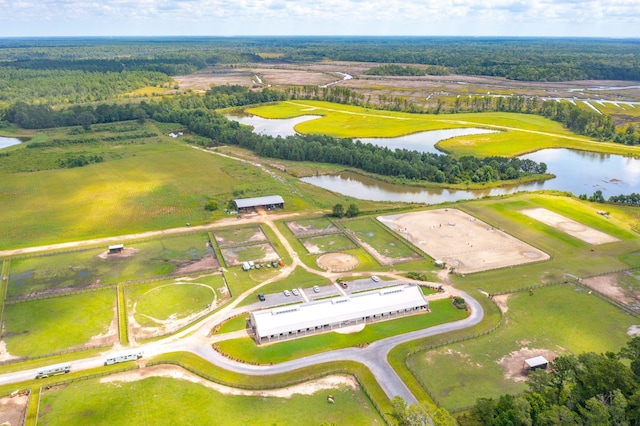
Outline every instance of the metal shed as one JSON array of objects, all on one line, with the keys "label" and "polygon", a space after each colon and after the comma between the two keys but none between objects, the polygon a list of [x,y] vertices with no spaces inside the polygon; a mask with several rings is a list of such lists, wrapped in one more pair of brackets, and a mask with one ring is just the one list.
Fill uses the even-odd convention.
[{"label": "metal shed", "polygon": [[274,195],[270,196],[267,196],[251,198],[239,199],[232,200],[236,206],[238,211],[248,210],[253,208],[262,207],[267,209],[284,208],[284,201],[282,197],[278,195]]}]

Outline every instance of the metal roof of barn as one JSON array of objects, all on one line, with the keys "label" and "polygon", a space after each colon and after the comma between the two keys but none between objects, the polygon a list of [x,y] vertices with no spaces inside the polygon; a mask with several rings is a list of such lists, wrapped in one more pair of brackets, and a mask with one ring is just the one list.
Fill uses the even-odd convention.
[{"label": "metal roof of barn", "polygon": [[525,362],[528,366],[532,368],[548,364],[548,360],[542,356],[535,356],[537,357],[530,358],[525,360]]},{"label": "metal roof of barn", "polygon": [[278,195],[271,196],[267,196],[251,198],[239,199],[233,200],[238,208],[243,208],[259,206],[279,204],[284,204],[284,201],[282,197]]},{"label": "metal roof of barn", "polygon": [[364,317],[389,313],[406,309],[412,309],[428,305],[419,287],[414,285],[403,285],[374,290],[355,294],[348,296],[337,297],[253,312],[249,315],[255,327],[258,338],[287,333],[308,328],[313,329],[318,326],[340,323]]}]

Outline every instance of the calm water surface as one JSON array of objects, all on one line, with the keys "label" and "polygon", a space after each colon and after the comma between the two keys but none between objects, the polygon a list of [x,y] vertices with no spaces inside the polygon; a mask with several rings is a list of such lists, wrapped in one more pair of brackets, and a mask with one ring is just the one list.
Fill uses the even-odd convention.
[{"label": "calm water surface", "polygon": [[4,137],[0,136],[0,149],[19,144],[21,143],[21,140],[16,138]]},{"label": "calm water surface", "polygon": [[[590,196],[597,190],[601,190],[605,198],[621,194],[640,193],[640,159],[616,155],[594,153],[564,149],[546,149],[521,157],[548,164],[548,173],[555,174],[556,178],[540,182],[491,189],[470,191],[460,190],[415,188],[402,185],[392,185],[351,173],[343,173],[333,176],[317,176],[302,178],[303,181],[339,193],[362,199],[381,201],[397,201],[435,204],[445,202],[507,194],[521,191],[554,190],[570,192],[575,195],[586,194]],[[485,129],[469,129],[468,128],[423,132],[397,138],[361,139],[361,141],[391,148],[403,148],[425,152],[438,152],[433,146],[440,140],[463,135],[489,133],[493,132]],[[268,130],[261,130],[266,134],[285,136],[289,134],[294,134],[293,125],[316,117],[307,116],[289,120],[273,120],[261,119],[254,122],[255,117],[246,117],[245,124],[250,124],[257,128],[256,123]],[[287,132],[281,133],[282,128],[288,126]]]}]

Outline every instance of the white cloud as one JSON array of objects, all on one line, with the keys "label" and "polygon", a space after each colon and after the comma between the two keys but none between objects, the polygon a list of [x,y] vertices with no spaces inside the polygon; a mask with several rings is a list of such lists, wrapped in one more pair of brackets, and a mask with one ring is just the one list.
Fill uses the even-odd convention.
[{"label": "white cloud", "polygon": [[106,0],[96,1],[66,0],[0,0],[0,8],[6,18],[0,30],[0,36],[27,35],[155,35],[168,34],[201,35],[305,34],[436,35],[595,36],[638,37],[640,24],[640,0],[382,0]]}]

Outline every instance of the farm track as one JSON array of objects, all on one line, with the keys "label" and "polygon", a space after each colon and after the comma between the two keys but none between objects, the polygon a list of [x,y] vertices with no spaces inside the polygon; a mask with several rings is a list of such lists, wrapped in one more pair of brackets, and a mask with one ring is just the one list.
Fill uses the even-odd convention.
[{"label": "farm track", "polygon": [[[356,361],[367,366],[390,399],[397,395],[402,396],[407,403],[414,404],[419,402],[388,362],[388,355],[392,348],[406,342],[470,327],[480,322],[484,315],[483,309],[477,301],[464,293],[455,291],[448,285],[446,293],[435,295],[435,298],[446,297],[454,293],[465,298],[471,309],[471,315],[465,319],[375,341],[365,348],[347,348],[317,354],[274,365],[250,365],[231,360],[212,349],[212,343],[221,340],[221,336],[211,336],[210,331],[223,321],[231,317],[248,311],[248,306],[237,308],[238,304],[262,287],[286,277],[299,266],[309,272],[332,279],[340,275],[336,273],[317,271],[304,264],[288,241],[272,221],[296,216],[293,214],[264,213],[243,219],[223,220],[206,226],[174,229],[55,245],[36,247],[0,252],[2,256],[39,252],[45,250],[87,246],[116,241],[124,241],[185,232],[204,231],[233,224],[254,223],[258,222],[269,226],[285,248],[292,259],[291,264],[281,268],[278,275],[257,285],[238,296],[235,300],[213,315],[176,334],[156,342],[135,345],[149,357],[179,351],[191,352],[222,368],[239,373],[251,375],[267,375],[291,371],[314,364],[347,360]],[[30,380],[36,375],[36,369],[0,375],[0,384],[13,383]],[[101,367],[105,357],[115,349],[99,356],[73,362],[74,371]],[[393,278],[407,279],[393,274],[378,273]],[[234,338],[243,333],[230,333],[224,338]]]},{"label": "farm track", "polygon": [[[275,225],[274,221],[296,217],[297,213],[267,213],[263,211],[254,215],[230,219],[223,219],[207,225],[184,227],[119,236],[1,251],[0,258],[56,250],[73,249],[184,233],[205,232],[218,228],[251,223],[260,223],[270,227],[292,260],[291,264],[281,268],[278,275],[257,285],[241,294],[232,302],[213,315],[198,322],[180,332],[161,340],[145,344],[136,344],[136,348],[144,352],[146,357],[150,357],[178,351],[189,351],[218,366],[234,372],[251,375],[268,375],[291,371],[314,364],[348,360],[364,364],[372,373],[390,400],[398,394],[409,404],[415,404],[419,402],[388,362],[388,354],[395,346],[410,341],[475,326],[483,319],[484,311],[477,301],[465,293],[455,290],[446,282],[446,292],[429,297],[433,299],[447,297],[453,294],[464,297],[471,309],[471,315],[465,319],[375,341],[365,348],[346,348],[317,354],[274,365],[250,365],[228,359],[213,349],[211,344],[224,338],[236,338],[244,333],[210,336],[211,330],[228,318],[247,312],[251,306],[236,307],[262,287],[285,278],[299,266],[308,272],[334,280],[343,274],[315,270],[303,263],[289,242]],[[118,348],[101,355],[72,362],[74,370],[97,368],[103,365],[104,357],[122,349]],[[15,383],[33,379],[38,369],[33,369],[0,375],[0,384]],[[203,150],[212,154],[232,158],[261,169],[276,178],[280,178],[260,164],[212,151]],[[391,273],[377,273],[394,279],[411,280]]]}]

